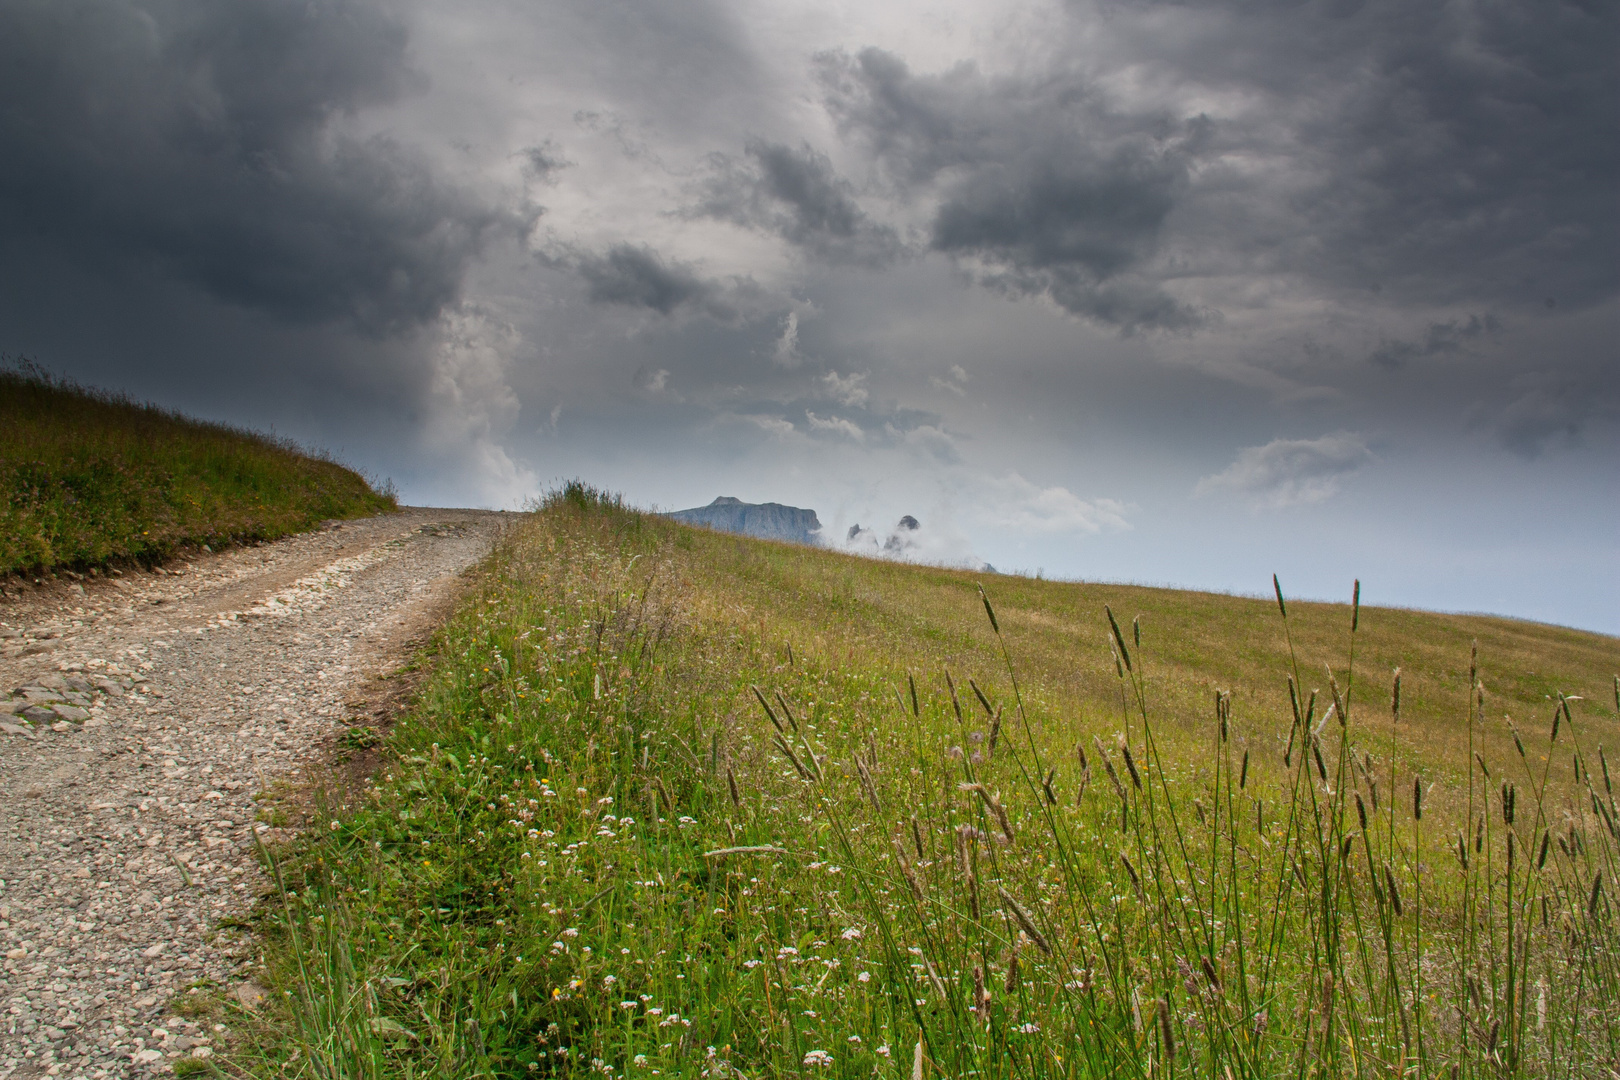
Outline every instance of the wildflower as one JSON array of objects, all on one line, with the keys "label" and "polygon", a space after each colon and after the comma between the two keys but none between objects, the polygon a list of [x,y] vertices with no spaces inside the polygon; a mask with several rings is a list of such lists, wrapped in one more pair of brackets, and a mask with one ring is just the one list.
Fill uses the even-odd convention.
[{"label": "wildflower", "polygon": [[854,1043],[858,1043],[862,1042],[861,1036],[857,1035],[850,1035],[847,1041]]},{"label": "wildflower", "polygon": [[876,1048],[875,1052],[880,1055],[886,1058],[890,1056],[891,1050],[888,1044],[882,1044]]},{"label": "wildflower", "polygon": [[851,927],[844,930],[840,935],[843,940],[859,940],[862,936],[862,932],[857,928]]},{"label": "wildflower", "polygon": [[578,932],[577,928],[569,927],[562,932],[562,936],[566,938],[574,938],[578,936]]},{"label": "wildflower", "polygon": [[638,1004],[635,1000],[624,1000],[619,1003],[620,1010],[628,1010],[636,1008]]},{"label": "wildflower", "polygon": [[812,1050],[806,1054],[803,1060],[803,1065],[812,1066],[830,1067],[833,1063],[832,1055],[825,1050]]},{"label": "wildflower", "polygon": [[862,983],[870,982],[872,976],[870,972],[864,971],[857,974],[857,980]]},{"label": "wildflower", "polygon": [[636,1054],[632,1060],[632,1064],[638,1067],[642,1067],[646,1066],[648,1060],[645,1054]]},{"label": "wildflower", "polygon": [[337,831],[340,827],[340,823],[336,820],[330,821],[330,827],[332,831]]},{"label": "wildflower", "polygon": [[1035,1034],[1040,1030],[1038,1024],[1032,1022],[1028,1022],[1018,1026],[1015,1030],[1023,1034]]},{"label": "wildflower", "polygon": [[616,976],[610,974],[603,977],[603,983],[605,987],[610,987],[618,981]]},{"label": "wildflower", "polygon": [[744,962],[743,966],[746,970],[750,970],[761,965],[763,961],[756,959],[751,959]]}]

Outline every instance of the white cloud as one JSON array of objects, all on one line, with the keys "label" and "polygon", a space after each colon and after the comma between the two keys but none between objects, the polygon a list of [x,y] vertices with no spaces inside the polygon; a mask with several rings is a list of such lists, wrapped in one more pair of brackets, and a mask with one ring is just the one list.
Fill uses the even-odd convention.
[{"label": "white cloud", "polygon": [[795,368],[804,360],[798,349],[798,311],[791,311],[784,317],[782,333],[774,345],[773,359],[776,364],[784,368]]},{"label": "white cloud", "polygon": [[890,424],[888,429],[891,435],[896,437],[908,447],[921,451],[942,464],[952,465],[960,463],[961,459],[954,437],[939,426],[924,424],[901,433]]},{"label": "white cloud", "polygon": [[1341,432],[1314,439],[1275,439],[1263,446],[1243,449],[1226,469],[1200,480],[1195,491],[1200,495],[1222,491],[1234,491],[1263,506],[1275,507],[1322,502],[1337,493],[1341,479],[1373,460],[1373,455],[1360,434]]},{"label": "white cloud", "polygon": [[930,376],[929,382],[937,389],[949,392],[959,397],[965,397],[965,385],[969,379],[965,370],[958,364],[952,364],[944,377],[936,376]]},{"label": "white cloud", "polygon": [[427,428],[428,442],[439,454],[460,459],[464,475],[471,479],[470,492],[482,505],[515,506],[534,491],[538,480],[534,472],[512,460],[500,440],[515,426],[521,403],[506,378],[507,370],[523,339],[516,329],[482,305],[467,301],[441,315],[438,328],[439,344],[434,363],[430,394],[430,418]]},{"label": "white cloud", "polygon": [[844,436],[858,442],[865,442],[865,432],[852,421],[834,416],[823,418],[818,416],[810,410],[806,410],[806,416],[812,431],[823,431]]},{"label": "white cloud", "polygon": [[869,396],[868,391],[863,384],[868,376],[864,373],[853,373],[841,378],[836,371],[829,371],[820,378],[831,397],[848,407],[861,407],[867,403]]},{"label": "white cloud", "polygon": [[986,479],[982,516],[990,525],[1020,533],[1075,533],[1096,534],[1105,529],[1127,529],[1131,526],[1125,516],[1130,508],[1114,499],[1083,499],[1062,486],[1040,487],[1014,472],[1001,479]]},{"label": "white cloud", "polygon": [[637,388],[649,393],[657,394],[663,391],[667,385],[671,373],[666,368],[651,369],[644,367],[638,370],[634,378],[634,384]]},{"label": "white cloud", "polygon": [[739,417],[766,432],[779,438],[785,438],[795,433],[796,429],[791,422],[783,418],[765,415],[750,414]]}]

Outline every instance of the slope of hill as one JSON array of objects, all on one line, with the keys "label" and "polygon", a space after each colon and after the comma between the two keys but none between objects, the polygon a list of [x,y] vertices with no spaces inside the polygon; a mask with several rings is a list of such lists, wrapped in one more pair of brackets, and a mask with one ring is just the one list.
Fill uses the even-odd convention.
[{"label": "slope of hill", "polygon": [[[330,1075],[522,1075],[592,1066],[605,1074],[1048,1077],[1596,1074],[1620,1038],[1620,939],[1612,897],[1620,856],[1609,752],[1620,742],[1620,641],[1511,620],[996,577],[899,564],[726,537],[633,512],[575,485],[495,553],[479,588],[444,633],[424,695],[392,735],[386,775],[289,853],[276,977],[293,1043]],[[270,1040],[265,1060],[286,1060],[293,1047]]]},{"label": "slope of hill", "polygon": [[822,527],[815,511],[776,503],[750,504],[733,497],[721,496],[707,506],[672,512],[665,515],[684,524],[700,526],[718,531],[766,539],[805,544],[815,544]]},{"label": "slope of hill", "polygon": [[185,544],[196,546],[275,538],[310,527],[321,520],[374,514],[397,507],[393,495],[373,490],[360,475],[332,461],[309,455],[289,442],[218,424],[208,423],[59,380],[24,366],[0,371],[0,574],[63,567],[92,567],[119,560],[147,563],[163,560]]}]

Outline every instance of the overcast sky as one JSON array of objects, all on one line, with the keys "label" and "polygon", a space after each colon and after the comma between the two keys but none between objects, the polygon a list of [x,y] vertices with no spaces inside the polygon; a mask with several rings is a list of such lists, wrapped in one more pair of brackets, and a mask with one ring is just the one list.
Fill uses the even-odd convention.
[{"label": "overcast sky", "polygon": [[0,0],[0,349],[94,384],[326,447],[422,504],[512,506],[574,475],[649,506],[683,509],[720,495],[814,507],[833,543],[878,544],[910,513],[909,557],[1075,577],[1264,592],[1274,570],[1296,595],[1343,598],[1358,575],[1369,603],[1499,612],[1620,634],[1620,6],[1603,0],[1082,2],[775,0],[465,0],[461,2]]}]

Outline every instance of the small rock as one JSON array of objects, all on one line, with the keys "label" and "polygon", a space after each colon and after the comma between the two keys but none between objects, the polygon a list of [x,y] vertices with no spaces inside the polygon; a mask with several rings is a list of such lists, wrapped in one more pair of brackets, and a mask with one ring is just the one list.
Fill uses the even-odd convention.
[{"label": "small rock", "polygon": [[33,735],[32,729],[25,725],[8,722],[0,722],[0,732],[12,735],[21,735],[32,737]]},{"label": "small rock", "polygon": [[133,1062],[140,1064],[151,1064],[163,1061],[164,1057],[163,1053],[156,1049],[148,1048],[136,1052],[132,1057]]},{"label": "small rock", "polygon": [[[58,674],[49,674],[38,679],[35,685],[39,687],[56,690],[62,690],[68,688],[64,677]],[[51,636],[60,636],[52,634]]]},{"label": "small rock", "polygon": [[124,686],[118,680],[101,675],[94,680],[95,686],[103,692],[112,697],[123,697],[126,691]]},{"label": "small rock", "polygon": [[253,981],[249,980],[237,986],[234,992],[235,997],[245,1007],[251,1010],[257,1010],[267,999],[268,993],[266,989]]},{"label": "small rock", "polygon": [[81,723],[89,719],[90,714],[87,709],[72,704],[54,704],[50,707],[54,713],[62,719],[74,723]]},{"label": "small rock", "polygon": [[62,720],[51,725],[51,730],[60,733],[66,733],[74,730],[74,725],[68,721]]},{"label": "small rock", "polygon": [[91,681],[81,675],[71,674],[64,677],[63,681],[67,691],[83,693],[88,692],[94,688]]},{"label": "small rock", "polygon": [[28,701],[40,704],[64,701],[63,695],[54,689],[35,685],[21,688],[20,692]]},{"label": "small rock", "polygon": [[27,707],[30,703],[25,699],[7,699],[0,702],[0,715],[15,715]]},{"label": "small rock", "polygon": [[87,708],[93,703],[92,698],[86,694],[76,691],[67,691],[63,696],[68,703],[77,706]]},{"label": "small rock", "polygon": [[18,715],[23,719],[35,724],[47,724],[55,722],[58,718],[52,710],[42,705],[36,704],[30,704]]}]

